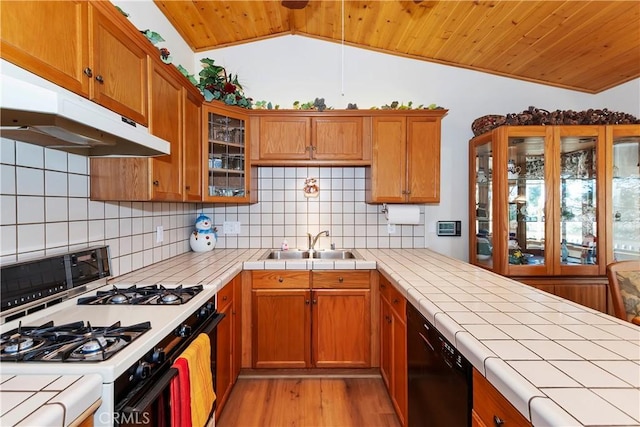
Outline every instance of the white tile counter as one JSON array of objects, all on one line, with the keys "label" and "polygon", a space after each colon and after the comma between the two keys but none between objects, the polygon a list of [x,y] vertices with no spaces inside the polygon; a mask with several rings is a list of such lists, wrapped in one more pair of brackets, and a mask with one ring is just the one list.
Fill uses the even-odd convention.
[{"label": "white tile counter", "polygon": [[115,279],[111,282],[146,284],[181,283],[186,286],[199,284],[220,288],[243,269],[377,269],[390,278],[416,308],[439,329],[502,394],[528,419],[536,426],[609,425],[640,426],[640,328],[607,315],[468,264],[425,249],[356,249],[365,260],[292,260],[288,261],[258,260],[267,249],[218,249],[208,253],[187,253]]},{"label": "white tile counter", "polygon": [[102,389],[102,378],[98,375],[17,375],[1,374],[0,379],[0,426],[68,426],[82,420],[93,412],[99,405]]}]

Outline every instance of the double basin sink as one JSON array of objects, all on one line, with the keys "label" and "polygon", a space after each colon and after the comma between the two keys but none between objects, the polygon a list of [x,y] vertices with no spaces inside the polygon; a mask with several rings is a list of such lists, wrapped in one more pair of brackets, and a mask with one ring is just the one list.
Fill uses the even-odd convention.
[{"label": "double basin sink", "polygon": [[316,259],[344,260],[349,259],[363,259],[362,256],[352,249],[318,250],[311,253],[307,250],[292,249],[288,250],[268,249],[264,255],[260,257],[260,260],[274,259],[277,260],[293,260]]}]

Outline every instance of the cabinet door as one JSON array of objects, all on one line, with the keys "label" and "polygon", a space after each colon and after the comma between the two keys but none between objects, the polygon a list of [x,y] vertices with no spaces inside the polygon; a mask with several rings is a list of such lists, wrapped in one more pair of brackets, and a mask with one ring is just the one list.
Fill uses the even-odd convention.
[{"label": "cabinet door", "polygon": [[204,165],[202,161],[201,125],[201,106],[202,102],[199,97],[187,89],[183,88],[183,150],[184,201],[198,201],[202,200],[202,173]]},{"label": "cabinet door", "polygon": [[[216,360],[216,372],[215,389],[217,400],[217,410],[218,414],[222,413],[222,409],[232,388],[233,383],[232,368],[232,360],[233,338],[232,299],[221,304],[219,302],[217,310],[225,316],[216,328],[217,337]],[[231,284],[226,286],[232,286]]]},{"label": "cabinet door", "polygon": [[392,380],[393,400],[402,425],[406,425],[408,405],[408,390],[406,338],[406,323],[404,314],[401,316],[396,313],[392,314],[392,350],[393,354],[392,359]]},{"label": "cabinet door", "polygon": [[640,125],[619,125],[617,126],[607,126],[607,151],[606,180],[607,184],[606,215],[607,263],[626,260],[640,260],[640,176],[638,168],[640,164]]},{"label": "cabinet door", "polygon": [[408,117],[407,122],[407,157],[408,167],[407,174],[408,178],[407,185],[407,201],[411,203],[436,203],[440,201],[440,126],[439,119],[423,117]]},{"label": "cabinet door", "polygon": [[311,148],[312,152],[311,157],[318,160],[363,160],[363,131],[362,133],[363,122],[361,117],[330,117],[326,118],[312,118],[312,136]]},{"label": "cabinet door", "polygon": [[253,368],[306,368],[311,366],[310,343],[311,345],[310,290],[282,289],[253,289],[252,307],[254,324],[252,330]]},{"label": "cabinet door", "polygon": [[171,154],[152,158],[152,188],[154,200],[165,200],[182,201],[183,188],[182,167],[182,85],[171,76],[158,64],[151,62],[149,75],[150,87],[150,112],[149,129],[152,134],[169,142],[171,147]]},{"label": "cabinet door", "polygon": [[406,198],[407,153],[406,148],[406,117],[373,117],[373,147],[370,186],[368,193],[367,202],[381,203],[385,202],[396,203],[404,202]]},{"label": "cabinet door", "polygon": [[[531,423],[491,384],[490,384],[486,378],[475,369],[473,369],[473,411],[477,420],[472,419],[473,425],[484,425],[488,426],[499,425],[518,427],[530,427]],[[502,422],[498,423],[499,419]]]},{"label": "cabinet door", "polygon": [[277,160],[309,160],[311,157],[311,125],[309,117],[284,117],[261,117],[259,123],[259,159],[264,160],[274,159]]},{"label": "cabinet door", "polygon": [[120,26],[118,22],[102,13],[95,5],[90,4],[89,9],[91,36],[91,43],[90,50],[92,55],[93,73],[94,84],[91,96],[96,102],[137,122],[146,126],[148,122],[147,117],[147,54]]},{"label": "cabinet door", "polygon": [[380,358],[380,365],[381,375],[390,393],[392,388],[391,383],[392,355],[392,334],[391,323],[392,325],[391,309],[389,304],[385,298],[380,298],[380,328],[381,332],[380,341],[380,347],[381,351]]},{"label": "cabinet door", "polygon": [[90,78],[82,72],[89,66],[87,1],[58,1],[54,2],[32,1],[8,1],[2,3],[2,12],[0,16],[0,25],[2,29],[0,47],[1,57],[71,91],[89,97]]},{"label": "cabinet door", "polygon": [[362,289],[323,289],[312,291],[312,341],[313,363],[316,368],[331,367],[370,367],[370,338],[371,334],[370,311],[370,291]]},{"label": "cabinet door", "polygon": [[607,285],[594,283],[595,284],[554,284],[554,294],[561,297],[577,303],[594,309],[607,314]]},{"label": "cabinet door", "polygon": [[204,199],[211,202],[234,203],[252,203],[257,202],[257,176],[252,171],[248,155],[249,149],[246,142],[248,133],[247,123],[248,116],[238,108],[226,107],[222,103],[207,103],[203,111],[204,122],[203,127],[204,145],[203,149],[205,165],[204,184]]},{"label": "cabinet door", "polygon": [[234,283],[233,284],[234,288],[232,316],[233,324],[233,344],[232,379],[234,384],[240,372],[242,364],[242,293],[242,274],[240,273],[233,279]]}]

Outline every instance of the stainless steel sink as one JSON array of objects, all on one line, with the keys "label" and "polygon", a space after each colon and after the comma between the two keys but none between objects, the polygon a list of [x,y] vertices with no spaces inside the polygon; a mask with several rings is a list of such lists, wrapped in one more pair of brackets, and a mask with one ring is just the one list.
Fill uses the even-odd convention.
[{"label": "stainless steel sink", "polygon": [[345,259],[363,259],[355,250],[349,249],[323,250],[315,251],[311,257],[309,251],[296,249],[290,250],[268,249],[260,258],[260,260],[274,259],[277,260],[287,260],[318,259],[342,260]]},{"label": "stainless steel sink", "polygon": [[339,249],[335,250],[319,250],[313,254],[313,258],[320,259],[333,259],[331,260],[339,259],[337,260],[346,259],[361,259],[360,255],[353,250],[343,249]]},{"label": "stainless steel sink", "polygon": [[300,250],[285,250],[269,249],[259,260],[271,259],[282,260],[292,260],[305,259],[309,258],[309,252]]}]

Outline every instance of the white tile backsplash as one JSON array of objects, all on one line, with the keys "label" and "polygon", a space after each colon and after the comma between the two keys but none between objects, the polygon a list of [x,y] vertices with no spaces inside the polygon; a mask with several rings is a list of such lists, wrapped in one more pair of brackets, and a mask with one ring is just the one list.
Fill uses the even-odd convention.
[{"label": "white tile backsplash", "polygon": [[[200,205],[197,209],[212,217],[214,223],[220,230],[224,221],[242,221],[242,231],[239,236],[219,235],[218,248],[235,248],[254,247],[257,241],[261,247],[279,247],[282,240],[287,239],[291,248],[306,248],[307,242],[306,232],[314,234],[325,229],[331,230],[331,237],[318,240],[318,248],[325,249],[332,243],[339,247],[382,248],[421,248],[425,246],[425,225],[398,225],[395,234],[389,235],[381,205],[369,205],[364,202],[365,174],[364,167],[294,168],[290,167],[259,167],[258,172],[259,203],[248,207],[241,205]],[[302,189],[306,177],[317,177],[320,190],[319,198],[305,198]],[[237,215],[237,209],[244,209],[251,213],[246,217],[242,218]],[[424,224],[424,206],[421,206],[421,223]]]},{"label": "white tile backsplash", "polygon": [[[123,274],[189,250],[188,241],[197,212],[195,204],[136,202],[105,202],[89,200],[90,177],[88,157],[2,139],[0,165],[1,176],[0,197],[2,216],[0,261],[4,264],[96,245],[112,244],[114,274]],[[163,243],[156,245],[153,232],[156,226],[162,224],[165,228],[165,238]],[[149,248],[143,248],[145,237],[149,242]]]}]

